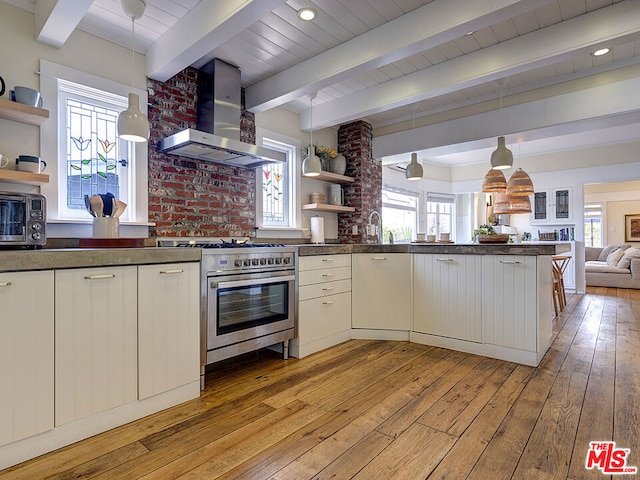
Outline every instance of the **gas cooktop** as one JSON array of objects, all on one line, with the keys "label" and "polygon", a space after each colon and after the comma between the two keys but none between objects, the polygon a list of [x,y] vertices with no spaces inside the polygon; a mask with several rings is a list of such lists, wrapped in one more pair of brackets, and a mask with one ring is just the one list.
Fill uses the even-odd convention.
[{"label": "gas cooktop", "polygon": [[203,248],[208,249],[239,248],[257,248],[280,247],[285,247],[285,244],[273,243],[252,243],[247,238],[240,240],[236,239],[224,240],[226,239],[200,238],[195,237],[187,238],[174,237],[176,238],[167,238],[157,239],[157,245],[161,247]]}]

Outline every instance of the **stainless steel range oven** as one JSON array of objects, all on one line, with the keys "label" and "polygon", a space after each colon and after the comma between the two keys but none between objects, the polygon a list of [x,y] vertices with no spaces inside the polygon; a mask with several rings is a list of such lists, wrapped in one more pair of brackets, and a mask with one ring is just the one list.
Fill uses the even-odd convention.
[{"label": "stainless steel range oven", "polygon": [[204,369],[206,365],[244,353],[281,343],[284,359],[288,358],[288,345],[295,333],[295,312],[297,284],[296,277],[297,249],[293,247],[230,242],[216,243],[200,243],[192,241],[177,246],[202,248],[201,275],[202,363],[201,376],[204,384]]}]

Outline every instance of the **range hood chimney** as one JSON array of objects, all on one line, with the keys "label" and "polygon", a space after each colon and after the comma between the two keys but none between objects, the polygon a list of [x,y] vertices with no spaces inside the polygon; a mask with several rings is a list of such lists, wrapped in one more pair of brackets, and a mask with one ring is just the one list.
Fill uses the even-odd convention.
[{"label": "range hood chimney", "polygon": [[247,168],[254,168],[267,164],[287,161],[285,153],[245,143],[240,141],[241,101],[241,82],[239,69],[219,59],[214,59],[199,70],[198,77],[197,128],[184,130],[159,141],[157,149],[162,152]]}]

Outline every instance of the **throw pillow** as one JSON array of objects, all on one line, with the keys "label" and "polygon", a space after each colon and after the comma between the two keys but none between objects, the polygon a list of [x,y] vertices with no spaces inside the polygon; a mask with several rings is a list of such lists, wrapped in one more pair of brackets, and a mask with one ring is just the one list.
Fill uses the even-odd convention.
[{"label": "throw pillow", "polygon": [[617,265],[618,268],[629,269],[632,259],[640,259],[640,249],[632,247],[624,251],[624,255],[619,261]]},{"label": "throw pillow", "polygon": [[610,266],[617,266],[618,263],[623,256],[624,255],[624,251],[622,249],[618,249],[609,254],[609,255],[606,260],[607,265]]},{"label": "throw pillow", "polygon": [[615,250],[619,247],[616,245],[606,245],[602,250],[599,255],[597,260],[603,262],[607,261],[608,256]]}]

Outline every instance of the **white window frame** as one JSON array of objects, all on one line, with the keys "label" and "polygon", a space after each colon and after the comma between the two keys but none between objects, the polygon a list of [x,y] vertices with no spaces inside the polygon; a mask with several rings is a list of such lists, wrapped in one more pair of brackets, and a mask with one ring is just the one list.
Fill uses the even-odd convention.
[{"label": "white window frame", "polygon": [[[419,230],[420,206],[420,193],[416,191],[413,191],[401,188],[386,184],[383,184],[382,188],[383,196],[382,204],[383,212],[385,207],[403,211],[415,212],[415,223],[413,226],[413,236],[406,244],[410,242],[417,237],[415,236]],[[415,208],[409,206],[405,206],[392,203],[388,203],[384,201],[384,192],[386,191],[415,198]],[[400,239],[395,239],[395,243],[400,243]],[[382,240],[387,241],[390,239],[386,238]],[[385,226],[383,221],[383,230]],[[384,212],[383,217],[384,219]]]},{"label": "white window frame", "polygon": [[287,201],[285,206],[288,210],[285,214],[286,221],[282,223],[278,222],[264,222],[263,217],[263,203],[262,199],[263,195],[262,185],[264,176],[262,168],[256,169],[256,224],[258,228],[264,231],[273,230],[279,231],[286,230],[300,230],[299,191],[298,172],[297,165],[300,152],[300,140],[281,134],[263,129],[257,129],[257,139],[263,147],[269,148],[284,152],[287,156],[286,166],[289,182],[287,196]]},{"label": "white window frame", "polygon": [[[591,246],[591,239],[587,239],[587,233],[586,224],[588,220],[593,219],[598,219],[600,224],[600,243],[602,244],[595,247],[602,247],[605,245],[604,232],[604,218],[605,204],[601,202],[591,202],[584,205],[584,240],[586,246]],[[599,212],[599,215],[591,214],[593,212]]]},{"label": "white window frame", "polygon": [[[455,231],[456,227],[455,223],[456,211],[456,195],[439,193],[427,193],[425,197],[425,215],[426,229],[427,233],[436,235],[438,239],[441,233],[450,233],[450,238],[455,238]],[[436,220],[436,231],[434,232],[429,231],[429,216],[435,214],[437,218],[442,215],[450,215],[450,232],[444,232],[440,231],[440,224]],[[451,204],[452,206],[450,214],[441,214],[438,208],[436,212],[430,212],[428,203],[447,204]]]},{"label": "white window frame", "polygon": [[[42,96],[46,99],[51,118],[40,127],[41,157],[47,160],[47,172],[50,177],[49,183],[42,186],[41,191],[47,196],[47,223],[92,223],[92,218],[89,213],[81,210],[71,215],[66,207],[66,148],[61,139],[66,133],[66,101],[61,109],[61,95],[60,80],[108,93],[111,99],[123,98],[122,110],[126,109],[126,99],[132,86],[123,84],[41,59],[40,66]],[[130,172],[129,196],[125,213],[120,219],[121,224],[148,225],[148,142],[130,144],[129,166]],[[147,91],[135,89],[140,97],[140,109],[145,112],[148,99]]]}]

